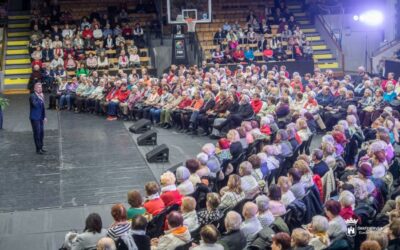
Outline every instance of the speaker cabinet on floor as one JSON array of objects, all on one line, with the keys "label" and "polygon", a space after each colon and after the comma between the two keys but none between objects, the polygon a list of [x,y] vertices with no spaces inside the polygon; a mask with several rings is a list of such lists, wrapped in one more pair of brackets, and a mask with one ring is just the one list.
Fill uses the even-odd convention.
[{"label": "speaker cabinet on floor", "polygon": [[152,150],[146,154],[146,158],[149,163],[159,163],[168,162],[169,160],[169,148],[164,144],[163,144],[156,147]]},{"label": "speaker cabinet on floor", "polygon": [[137,138],[137,143],[139,146],[156,145],[157,145],[157,131],[153,130],[149,130],[141,135]]},{"label": "speaker cabinet on floor", "polygon": [[134,123],[129,129],[130,132],[137,134],[143,133],[151,129],[151,124],[150,120],[146,119],[140,119],[140,120]]}]

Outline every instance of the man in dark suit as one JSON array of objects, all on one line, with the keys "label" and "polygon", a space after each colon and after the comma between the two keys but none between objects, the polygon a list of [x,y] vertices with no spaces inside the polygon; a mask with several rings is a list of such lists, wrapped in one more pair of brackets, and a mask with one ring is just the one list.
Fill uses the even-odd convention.
[{"label": "man in dark suit", "polygon": [[30,97],[30,119],[32,127],[35,145],[37,154],[43,154],[46,152],[43,148],[44,128],[44,122],[47,121],[45,113],[45,105],[44,96],[42,90],[42,84],[38,81],[34,86],[34,90]]}]

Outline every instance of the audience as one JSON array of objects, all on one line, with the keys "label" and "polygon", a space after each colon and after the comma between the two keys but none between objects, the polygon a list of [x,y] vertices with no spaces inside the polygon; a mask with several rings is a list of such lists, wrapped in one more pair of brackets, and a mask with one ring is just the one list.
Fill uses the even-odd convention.
[{"label": "audience", "polygon": [[[217,48],[212,57],[215,65],[173,66],[160,78],[152,77],[147,69],[127,71],[122,70],[140,65],[140,48],[144,46],[143,28],[139,25],[132,26],[121,20],[130,19],[126,9],[116,16],[117,22],[101,18],[83,18],[77,25],[70,22],[55,24],[44,21],[32,26],[32,34],[29,46],[33,69],[32,80],[40,80],[51,87],[50,108],[66,109],[108,116],[108,120],[133,120],[144,118],[151,120],[154,126],[196,136],[206,136],[220,140],[206,143],[198,153],[173,172],[167,171],[160,176],[160,182],[147,182],[143,191],[131,190],[127,194],[128,210],[120,203],[114,205],[110,211],[114,221],[107,231],[103,229],[100,217],[92,213],[87,219],[84,233],[70,234],[66,243],[72,249],[81,249],[97,245],[98,249],[121,249],[125,246],[131,249],[172,249],[187,244],[196,249],[250,249],[262,241],[266,248],[279,249],[332,249],[345,242],[345,249],[398,249],[400,236],[399,208],[392,205],[398,194],[398,161],[395,150],[399,140],[399,113],[397,104],[400,88],[392,72],[383,78],[373,76],[360,68],[359,76],[339,78],[330,71],[322,72],[318,68],[306,75],[288,71],[284,65],[271,67],[254,65],[257,55],[262,54],[265,60],[278,60],[311,58],[312,50],[296,20],[283,2],[261,17],[251,12],[245,28],[238,23],[225,23],[213,38]],[[349,219],[355,220],[360,228],[376,226],[383,229],[368,233],[367,239],[346,237]],[[156,236],[146,229],[155,227],[161,232]],[[222,64],[228,62],[238,62],[233,69]],[[119,71],[115,75],[106,71],[117,67]]]}]

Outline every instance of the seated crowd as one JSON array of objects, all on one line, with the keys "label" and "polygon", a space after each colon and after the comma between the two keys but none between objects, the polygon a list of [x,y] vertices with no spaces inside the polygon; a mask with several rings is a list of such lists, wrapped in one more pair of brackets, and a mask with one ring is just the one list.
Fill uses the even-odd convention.
[{"label": "seated crowd", "polygon": [[107,13],[100,13],[94,12],[88,17],[84,17],[78,21],[72,20],[70,13],[66,12],[60,12],[56,6],[52,8],[44,8],[39,11],[34,11],[31,23],[32,32],[30,36],[29,49],[31,56],[32,66],[33,72],[31,76],[30,82],[40,81],[50,86],[57,78],[64,78],[68,75],[86,75],[95,70],[107,70],[111,68],[121,69],[141,66],[140,49],[145,46],[144,37],[144,31],[139,22],[132,27],[127,13],[125,9],[121,10],[119,15],[111,16]]},{"label": "seated crowd", "polygon": [[[232,24],[225,22],[221,28],[214,34],[214,44],[219,46],[212,54],[212,62],[217,63],[222,63],[245,62],[252,63],[255,59],[255,52],[261,53],[264,61],[280,61],[290,59],[312,59],[313,51],[309,41],[306,40],[306,36],[300,28],[299,24],[295,19],[294,15],[289,11],[287,7],[283,5],[272,9],[266,9],[264,17],[257,17],[252,11],[247,17],[246,27],[241,27],[238,21]],[[255,44],[255,51],[252,46],[248,45]],[[245,49],[238,45],[245,45]]]},{"label": "seated crowd", "polygon": [[[400,166],[393,147],[398,143],[400,86],[391,72],[386,79],[371,77],[361,66],[356,77],[345,76],[343,80],[336,79],[330,71],[323,73],[318,69],[302,78],[297,72],[289,73],[282,67],[269,70],[252,65],[243,70],[241,64],[234,73],[219,65],[207,70],[194,66],[189,69],[172,65],[169,73],[158,79],[149,77],[145,69],[140,76],[134,71],[128,76],[121,70],[117,76],[82,76],[68,83],[64,79],[65,88],[59,90],[60,108],[76,106],[77,111],[107,112],[110,120],[116,119],[119,112],[125,117],[148,118],[154,123],[167,128],[173,126],[180,130],[195,133],[199,129],[220,139],[215,143],[206,143],[195,157],[186,161],[184,165],[161,175],[160,182],[148,182],[144,187],[145,193],[135,190],[128,191],[129,209],[122,204],[115,204],[110,211],[115,223],[103,231],[100,215],[89,214],[84,232],[69,234],[64,245],[67,249],[111,249],[156,249],[160,250],[189,249],[294,249],[374,249],[398,249],[400,242]],[[359,233],[354,237],[348,236],[348,220],[356,221],[360,228],[373,227],[381,229]],[[310,143],[316,131],[323,132],[322,141],[310,151]],[[58,95],[52,95],[53,105]]]}]

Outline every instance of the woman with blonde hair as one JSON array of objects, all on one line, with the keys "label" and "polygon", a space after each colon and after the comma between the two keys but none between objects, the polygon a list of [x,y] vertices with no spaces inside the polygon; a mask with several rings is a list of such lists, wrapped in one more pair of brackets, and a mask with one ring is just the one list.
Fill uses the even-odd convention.
[{"label": "woman with blonde hair", "polygon": [[298,169],[301,174],[301,178],[300,182],[307,188],[312,186],[314,185],[313,178],[313,174],[310,168],[309,167],[309,163],[299,157],[303,155],[299,155],[298,159],[293,165],[294,168]]},{"label": "woman with blonde hair", "polygon": [[166,207],[171,206],[176,204],[181,205],[183,196],[180,193],[177,189],[176,184],[175,186],[176,181],[176,177],[175,176],[172,172],[168,171],[161,175],[160,179],[161,189],[161,193],[160,197],[163,201]]},{"label": "woman with blonde hair", "polygon": [[300,137],[302,141],[303,142],[307,141],[309,138],[311,134],[311,133],[308,127],[306,119],[302,118],[298,118],[300,119],[297,119],[296,124],[297,133]]},{"label": "woman with blonde hair", "polygon": [[282,194],[281,200],[282,202],[286,207],[296,199],[294,195],[290,189],[291,188],[291,184],[288,177],[284,176],[280,176],[278,180],[278,181],[277,185],[280,187]]},{"label": "woman with blonde hair", "polygon": [[241,177],[235,174],[233,174],[229,176],[228,182],[226,187],[225,187],[220,191],[222,196],[221,198],[221,202],[218,208],[221,210],[226,210],[232,208],[242,200],[246,197],[242,189],[241,184]]},{"label": "woman with blonde hair", "polygon": [[243,149],[242,145],[240,141],[240,137],[238,131],[235,129],[230,129],[227,135],[227,139],[231,142],[230,147],[230,152],[232,156],[232,159],[234,159],[238,157],[242,152],[243,154]]}]

